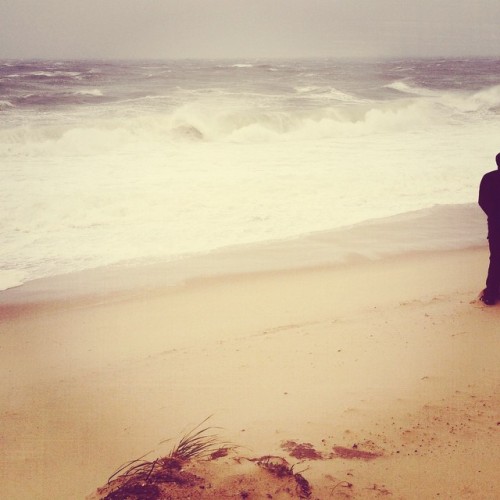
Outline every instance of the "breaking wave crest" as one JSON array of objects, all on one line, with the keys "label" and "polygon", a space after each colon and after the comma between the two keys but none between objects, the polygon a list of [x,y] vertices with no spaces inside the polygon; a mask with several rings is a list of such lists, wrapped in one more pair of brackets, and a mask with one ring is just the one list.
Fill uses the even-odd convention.
[{"label": "breaking wave crest", "polygon": [[14,106],[10,101],[6,100],[0,100],[0,110],[14,107]]},{"label": "breaking wave crest", "polygon": [[434,90],[414,85],[405,80],[399,80],[386,85],[385,87],[399,92],[404,94],[423,97],[438,105],[443,105],[461,112],[477,111],[478,110],[491,110],[496,111],[500,104],[500,85],[488,87],[475,92],[469,92],[449,91],[444,93]]},{"label": "breaking wave crest", "polygon": [[139,117],[86,119],[79,123],[60,123],[23,126],[0,130],[0,148],[15,146],[27,149],[23,152],[41,153],[40,149],[58,147],[70,150],[92,150],[111,149],[124,144],[160,142],[186,140],[245,142],[254,142],[274,140],[292,140],[364,135],[387,131],[406,130],[427,125],[436,120],[435,111],[427,103],[409,102],[371,106],[331,107],[312,110],[264,110],[243,108],[235,109],[230,106],[216,110],[212,106],[184,105],[170,112],[143,115]]},{"label": "breaking wave crest", "polygon": [[437,93],[429,89],[423,87],[419,87],[412,84],[405,80],[398,80],[384,86],[387,88],[394,90],[404,94],[408,94],[424,96],[433,96],[437,94]]},{"label": "breaking wave crest", "polygon": [[467,101],[472,105],[473,109],[484,108],[494,109],[497,110],[500,105],[500,84],[480,91],[472,95]]},{"label": "breaking wave crest", "polygon": [[[290,141],[329,138],[360,137],[367,135],[402,132],[447,125],[460,116],[476,112],[482,120],[486,113],[497,114],[500,104],[500,85],[469,93],[449,92],[438,95],[435,91],[428,91],[426,95],[381,101],[345,101],[321,107],[256,107],[245,101],[198,101],[160,110],[132,114],[127,110],[106,114],[84,116],[77,122],[66,123],[62,116],[54,115],[52,122],[0,129],[0,150],[18,148],[17,152],[24,154],[39,154],[46,150],[52,152],[57,148],[68,153],[96,152],[128,147],[137,144],[167,143],[181,141],[200,141],[247,142]],[[98,97],[103,95],[101,89],[90,89],[76,92],[85,96]],[[0,109],[13,105],[7,101],[0,101]],[[424,93],[409,86],[407,93]],[[405,88],[405,84],[396,82],[392,87]],[[304,92],[317,92],[317,89],[300,89]]]}]

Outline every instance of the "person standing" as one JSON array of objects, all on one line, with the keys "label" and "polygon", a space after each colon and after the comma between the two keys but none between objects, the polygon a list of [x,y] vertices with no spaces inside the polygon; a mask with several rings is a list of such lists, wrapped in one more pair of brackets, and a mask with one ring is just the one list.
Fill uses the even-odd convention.
[{"label": "person standing", "polygon": [[478,203],[487,216],[488,224],[488,238],[490,254],[490,260],[485,288],[480,299],[487,305],[493,305],[499,297],[500,279],[500,152],[496,157],[496,162],[498,169],[485,174],[482,179],[480,185]]}]

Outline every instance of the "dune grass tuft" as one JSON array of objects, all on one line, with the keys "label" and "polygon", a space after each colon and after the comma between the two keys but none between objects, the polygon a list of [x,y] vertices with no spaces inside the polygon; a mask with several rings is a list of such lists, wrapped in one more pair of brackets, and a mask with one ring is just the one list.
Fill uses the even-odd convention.
[{"label": "dune grass tuft", "polygon": [[199,429],[211,417],[207,417],[205,420],[181,438],[179,442],[172,450],[169,455],[170,458],[182,461],[188,461],[197,458],[203,458],[217,453],[224,449],[234,448],[234,447],[222,442],[217,434],[206,434],[216,428],[210,426]]},{"label": "dune grass tuft", "polygon": [[191,460],[205,458],[212,460],[228,455],[229,450],[236,448],[235,446],[221,441],[218,435],[210,432],[215,428],[210,426],[202,427],[211,416],[206,419],[182,437],[167,456],[150,461],[145,458],[150,452],[137,459],[128,462],[119,467],[108,479],[108,486],[114,483],[117,487],[105,497],[105,500],[112,500],[120,498],[125,498],[133,492],[140,495],[142,490],[149,498],[155,498],[155,491],[159,491],[157,485],[164,483],[174,483],[179,486],[195,486],[203,483],[204,479],[183,470],[183,464]]}]

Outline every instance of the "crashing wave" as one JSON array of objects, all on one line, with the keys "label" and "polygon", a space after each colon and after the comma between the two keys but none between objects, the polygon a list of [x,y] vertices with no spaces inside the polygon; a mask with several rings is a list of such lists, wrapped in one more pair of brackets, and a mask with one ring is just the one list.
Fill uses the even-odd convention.
[{"label": "crashing wave", "polygon": [[0,110],[8,108],[12,108],[15,107],[10,101],[6,100],[0,100]]},{"label": "crashing wave", "polygon": [[384,86],[386,88],[391,89],[406,94],[410,94],[418,96],[435,96],[438,94],[434,91],[421,87],[414,86],[408,83],[404,80],[397,80]]}]

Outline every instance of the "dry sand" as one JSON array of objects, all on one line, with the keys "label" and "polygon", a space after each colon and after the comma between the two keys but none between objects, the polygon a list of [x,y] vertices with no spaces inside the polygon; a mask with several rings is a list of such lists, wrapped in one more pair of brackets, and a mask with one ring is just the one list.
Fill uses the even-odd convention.
[{"label": "dry sand", "polygon": [[179,285],[118,296],[74,298],[43,303],[0,304],[1,436],[0,499],[83,499],[96,491],[121,464],[149,453],[149,460],[167,454],[177,439],[208,417],[222,439],[241,447],[219,460],[189,464],[188,469],[206,475],[212,488],[195,486],[178,498],[202,494],[212,498],[288,498],[297,494],[294,481],[276,484],[250,459],[270,455],[282,456],[312,487],[311,498],[375,498],[385,496],[408,499],[447,498],[500,499],[499,393],[500,306],[486,307],[476,300],[486,272],[487,250],[475,250],[422,254],[340,266],[202,279]]}]

